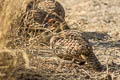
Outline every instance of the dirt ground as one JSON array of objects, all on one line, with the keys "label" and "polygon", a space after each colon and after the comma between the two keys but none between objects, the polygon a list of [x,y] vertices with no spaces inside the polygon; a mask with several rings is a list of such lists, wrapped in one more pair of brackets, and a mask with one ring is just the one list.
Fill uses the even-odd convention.
[{"label": "dirt ground", "polygon": [[[15,49],[14,52],[18,52],[16,60],[19,62],[17,66],[24,66],[24,65],[28,68],[24,70],[20,67],[14,69],[11,75],[12,76],[17,76],[17,80],[120,80],[120,1],[118,0],[58,0],[63,6],[65,9],[66,15],[65,19],[71,29],[77,29],[84,33],[83,34],[89,41],[93,48],[93,50],[95,54],[99,60],[107,69],[107,70],[100,72],[96,72],[91,69],[92,68],[87,67],[87,64],[80,66],[76,64],[66,61],[60,59],[52,55],[51,56],[51,52],[49,49],[46,53],[44,50],[40,50],[40,46],[35,46],[33,51],[30,47],[28,51],[27,48]],[[25,54],[27,53],[28,55],[28,60],[27,58]],[[5,80],[9,80],[8,78]]]},{"label": "dirt ground", "polygon": [[[84,33],[83,35],[87,37],[90,42],[90,43],[93,47],[95,55],[96,55],[101,63],[106,67],[107,67],[107,70],[102,72],[96,72],[92,70],[88,67],[83,66],[79,66],[74,64],[71,66],[71,64],[64,64],[64,61],[61,60],[55,57],[48,57],[48,53],[46,58],[44,57],[42,58],[41,56],[46,56],[42,54],[44,53],[39,54],[40,56],[36,56],[35,58],[31,57],[31,61],[32,66],[37,65],[38,70],[43,71],[42,73],[45,73],[44,77],[46,77],[51,80],[120,80],[120,1],[116,0],[73,0],[57,0],[64,6],[66,13],[66,21],[71,28],[72,29],[77,29],[83,32]],[[35,64],[36,58],[38,62],[36,62]]]},{"label": "dirt ground", "polygon": [[[94,52],[97,56],[103,65],[108,65],[108,73],[112,74],[113,80],[117,80],[114,78],[119,75],[117,74],[120,74],[120,1],[118,0],[60,0],[64,7],[65,7],[66,13],[66,20],[70,26],[72,28],[76,28],[84,32],[85,32],[85,36],[88,38],[91,43],[92,47],[93,45]],[[80,79],[76,78],[75,80],[84,80],[80,78],[78,78]],[[91,72],[90,76],[94,77],[92,73]],[[119,78],[118,80],[120,80]]]}]

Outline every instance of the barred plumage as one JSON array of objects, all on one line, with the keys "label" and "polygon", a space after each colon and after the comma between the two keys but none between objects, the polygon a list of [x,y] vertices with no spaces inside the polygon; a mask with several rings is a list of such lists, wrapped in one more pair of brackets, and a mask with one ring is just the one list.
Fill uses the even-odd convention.
[{"label": "barred plumage", "polygon": [[31,37],[41,36],[40,37],[40,38],[39,42],[49,45],[49,43],[48,43],[53,34],[52,33],[60,32],[60,31],[64,30],[69,29],[69,28],[66,23],[64,19],[65,15],[65,13],[64,9],[60,3],[54,0],[33,0],[31,1],[27,4],[26,11],[23,12],[18,19],[19,19],[18,22],[19,20],[18,24],[21,25],[18,27],[20,27],[18,32],[18,36],[22,36],[28,39]]},{"label": "barred plumage", "polygon": [[63,59],[68,60],[75,60],[73,61],[81,63],[86,62],[91,66],[97,71],[101,71],[102,70],[102,66],[100,62],[98,60],[93,52],[93,50],[91,46],[88,41],[88,40],[85,39],[82,35],[80,31],[76,30],[65,30],[67,31],[63,31],[53,36],[50,41],[50,45],[51,47],[54,51],[55,55]]}]

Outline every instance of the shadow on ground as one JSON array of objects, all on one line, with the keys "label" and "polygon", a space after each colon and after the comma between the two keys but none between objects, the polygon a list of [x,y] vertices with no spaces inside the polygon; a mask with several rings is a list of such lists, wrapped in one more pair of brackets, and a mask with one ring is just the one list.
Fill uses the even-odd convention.
[{"label": "shadow on ground", "polygon": [[90,39],[88,40],[92,39],[94,41],[98,41],[94,43],[90,42],[91,45],[96,45],[97,47],[100,46],[108,48],[111,47],[118,47],[119,49],[120,45],[120,40],[113,41],[109,40],[111,38],[110,35],[107,34],[107,33],[93,32],[83,32],[82,35],[86,37],[84,38]]},{"label": "shadow on ground", "polygon": [[105,42],[103,41],[104,42],[99,42],[99,44],[97,46],[110,47],[118,47],[119,49],[120,45],[120,40],[116,41],[109,41]]},{"label": "shadow on ground", "polygon": [[110,38],[110,35],[106,34],[108,33],[95,32],[84,32],[81,34],[87,38],[87,39],[100,40],[104,40]]}]

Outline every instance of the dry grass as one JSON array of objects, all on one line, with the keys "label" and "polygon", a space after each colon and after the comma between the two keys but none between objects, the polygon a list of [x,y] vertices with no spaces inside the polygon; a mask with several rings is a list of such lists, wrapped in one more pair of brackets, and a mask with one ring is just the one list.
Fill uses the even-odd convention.
[{"label": "dry grass", "polygon": [[[16,67],[14,66],[18,66],[16,56],[17,58],[16,53],[16,52],[17,51],[6,48],[7,42],[7,38],[8,36],[6,35],[10,34],[8,32],[10,31],[11,27],[11,23],[12,23],[15,18],[16,20],[16,18],[21,11],[22,11],[24,5],[25,8],[27,2],[30,0],[23,0],[25,1],[17,0],[0,0],[0,25],[1,23],[0,28],[0,56],[1,54],[0,59],[0,70],[1,68],[0,74],[0,78],[4,80],[5,77],[8,77],[9,73],[10,72]],[[28,61],[26,58],[28,57],[24,54],[23,53],[24,60],[25,58],[28,63]],[[6,69],[8,73],[5,74],[4,72],[6,72]]]},{"label": "dry grass", "polygon": [[[0,79],[2,80],[6,80],[11,79],[9,80],[14,80],[18,79],[16,80],[22,79],[22,75],[25,74],[24,77],[25,79],[30,77],[25,75],[30,74],[28,75],[33,76],[33,79],[38,79],[38,80],[42,79],[40,74],[41,73],[38,74],[39,71],[36,71],[30,72],[25,69],[31,69],[31,68],[35,69],[36,66],[35,64],[35,67],[33,67],[29,65],[30,61],[29,60],[31,59],[28,57],[32,55],[27,56],[29,55],[26,53],[30,53],[32,52],[27,52],[27,49],[30,49],[32,45],[33,46],[30,42],[32,42],[34,45],[34,40],[38,38],[40,36],[35,37],[31,37],[30,39],[26,41],[25,42],[31,45],[27,46],[26,48],[25,46],[20,48],[20,46],[19,48],[17,44],[16,46],[17,41],[16,41],[19,37],[15,34],[17,34],[16,32],[18,28],[19,30],[20,26],[15,22],[19,22],[20,18],[19,17],[23,12],[21,11],[24,11],[26,7],[26,4],[31,0],[23,0],[25,1],[17,0],[1,0],[0,3],[0,25],[1,23],[0,28]],[[22,37],[20,43],[24,42],[24,40],[26,40],[25,37]],[[11,47],[7,47],[5,46],[9,46],[9,41],[10,42],[12,42],[12,44],[16,43],[14,44],[16,45],[10,45]],[[40,75],[40,78],[36,78],[39,76],[35,76],[36,74],[39,75]],[[23,69],[23,72],[19,71],[19,69]],[[37,60],[35,59],[36,60],[32,61],[33,63]],[[12,33],[11,30],[14,30]],[[40,73],[41,72],[42,71],[41,69]],[[32,36],[34,36],[33,34]],[[14,50],[13,48],[14,46]],[[39,62],[38,60],[37,62]],[[43,76],[43,73],[42,74]]]},{"label": "dry grass", "polygon": [[[8,80],[8,78],[11,80],[16,80],[16,78],[20,78],[17,80],[21,80],[21,73],[24,77],[24,78],[28,79],[28,77],[34,77],[33,79],[41,80],[42,79],[47,80],[51,79],[52,80],[58,80],[65,79],[63,80],[69,79],[76,80],[76,78],[78,79],[82,79],[87,80],[85,79],[92,80],[110,80],[112,77],[112,80],[116,80],[120,72],[120,67],[118,64],[114,63],[103,62],[106,67],[107,65],[107,71],[103,72],[97,73],[91,70],[88,70],[88,68],[81,66],[75,65],[71,67],[70,64],[65,64],[63,65],[64,62],[63,62],[57,58],[49,57],[49,55],[51,56],[50,52],[45,50],[46,51],[38,50],[42,47],[33,47],[35,42],[35,40],[39,41],[38,37],[41,37],[39,36],[30,38],[29,41],[24,41],[25,39],[26,38],[22,37],[23,41],[22,41],[19,39],[13,35],[12,36],[10,39],[8,38],[9,32],[13,26],[11,26],[11,23],[14,24],[13,21],[16,20],[21,12],[25,10],[26,4],[31,0],[0,0],[0,79],[5,80],[5,79]],[[76,23],[78,25],[78,22],[81,22],[79,25],[81,26],[77,28],[84,30],[82,31],[101,31],[110,33],[110,35],[114,34],[119,36],[119,27],[115,29],[118,32],[113,32],[112,34],[112,30],[107,28],[106,25],[102,23],[100,29],[94,27],[94,23],[86,23],[86,20],[83,19],[83,24],[82,21],[83,16],[81,19],[75,17],[80,15],[78,15],[77,11],[76,14],[74,10],[78,11],[76,10],[80,8],[77,8],[77,6],[76,4],[73,8],[75,7],[75,9],[70,11],[72,11],[72,14],[68,12],[67,15],[69,15],[69,17],[67,17],[69,24],[73,26],[73,28],[76,27]],[[10,41],[17,43],[17,39],[23,44],[22,42],[29,44],[29,46],[25,47],[26,46],[19,48],[21,47],[13,45],[11,46],[15,48],[10,49],[6,48],[7,43]],[[119,48],[114,51],[110,49],[111,51],[106,52],[104,51],[98,50],[102,53],[110,53],[110,55],[112,55],[116,52],[117,53],[119,53]],[[84,5],[81,4],[85,2],[83,2],[80,4],[81,9],[84,9],[87,4],[89,4],[89,2]],[[103,58],[105,58],[104,57],[108,59],[106,54],[103,55],[101,54]],[[85,13],[81,11],[80,14],[84,16]],[[14,27],[19,27],[19,25],[17,25],[16,22]],[[77,19],[75,23],[73,19],[73,18]],[[34,50],[28,51],[32,48],[34,48]],[[117,41],[119,37],[115,38]],[[73,13],[75,13],[75,16],[73,16]],[[111,45],[111,42],[107,43]],[[45,46],[45,48],[48,48],[48,46]],[[105,61],[105,59],[102,59],[102,61]],[[14,31],[13,32],[16,36],[16,34]],[[45,58],[44,55],[48,57]],[[94,51],[97,52],[97,49]],[[120,21],[118,18],[118,22]],[[115,26],[114,25],[110,25],[111,26]],[[20,20],[18,19],[17,19],[18,21]],[[91,36],[90,33],[89,36]],[[97,38],[102,38],[100,37],[99,37]],[[102,48],[100,47],[99,47],[100,49]],[[105,48],[106,50],[108,49],[106,48]],[[107,24],[108,27],[109,25]],[[29,54],[32,53],[34,54]],[[29,75],[31,76],[26,76]],[[63,0],[59,0],[61,1]]]},{"label": "dry grass", "polygon": [[0,25],[1,23],[0,28],[0,43],[1,41],[0,45],[3,46],[7,45],[6,44],[6,36],[9,29],[10,31],[11,23],[12,21],[14,21],[12,20],[16,18],[22,9],[22,7],[26,5],[26,3],[30,0],[23,0],[25,1],[18,0],[14,1],[16,0],[1,0],[0,3],[0,10],[1,8],[0,13]]}]

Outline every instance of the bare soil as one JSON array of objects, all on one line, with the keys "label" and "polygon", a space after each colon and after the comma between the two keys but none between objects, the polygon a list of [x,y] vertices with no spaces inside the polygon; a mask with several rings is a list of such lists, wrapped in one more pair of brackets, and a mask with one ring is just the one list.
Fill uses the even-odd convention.
[{"label": "bare soil", "polygon": [[[120,73],[120,1],[116,0],[60,0],[64,7],[65,7],[66,13],[66,20],[72,29],[73,28],[78,29],[84,32],[86,37],[88,38],[91,43],[92,47],[93,45],[94,52],[99,59],[102,64],[108,66],[107,75],[108,73],[112,76],[113,80],[117,80],[116,79]],[[95,77],[93,73],[89,73],[90,76]],[[79,77],[74,79],[76,80],[79,78],[80,80],[84,80],[78,76]],[[104,75],[102,72],[101,75]],[[101,77],[99,76],[98,76],[96,77]],[[93,80],[92,78],[91,80]],[[99,80],[98,78],[97,80]]]},{"label": "bare soil", "polygon": [[[71,64],[71,62],[62,60],[51,54],[53,52],[49,50],[48,51],[44,50],[40,50],[41,47],[37,46],[33,47],[35,49],[30,49],[30,47],[19,48],[19,50],[15,50],[13,51],[17,53],[21,52],[27,54],[28,60],[24,54],[22,54],[22,57],[17,54],[18,57],[15,59],[20,62],[22,62],[11,72],[11,76],[5,80],[13,80],[9,78],[13,76],[18,80],[120,80],[120,1],[118,0],[57,0],[62,4],[65,9],[66,15],[65,19],[71,29],[77,29],[83,32],[83,34],[90,42],[93,48],[95,54],[99,60],[99,61],[108,69],[101,72],[96,72],[89,67],[88,68],[87,64],[83,65]],[[24,65],[28,68],[22,69],[21,66],[25,66]],[[1,71],[0,74],[1,76]]]},{"label": "bare soil", "polygon": [[[108,69],[102,72],[96,72],[91,69],[86,65],[80,66],[76,64],[72,64],[68,62],[67,63],[64,61],[56,57],[50,57],[50,54],[46,53],[45,52],[43,56],[43,53],[38,52],[39,56],[34,57],[36,58],[30,57],[32,66],[37,65],[38,65],[37,68],[41,73],[42,70],[44,74],[45,73],[44,77],[46,77],[51,80],[120,80],[119,78],[120,76],[120,1],[116,0],[72,0],[57,0],[64,6],[66,13],[66,21],[71,28],[72,29],[77,29],[83,32],[83,35],[87,37],[93,47],[95,55],[97,56],[99,60],[99,61]],[[37,60],[36,64],[34,61],[36,61]]]}]

